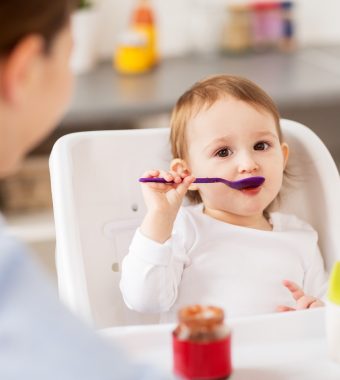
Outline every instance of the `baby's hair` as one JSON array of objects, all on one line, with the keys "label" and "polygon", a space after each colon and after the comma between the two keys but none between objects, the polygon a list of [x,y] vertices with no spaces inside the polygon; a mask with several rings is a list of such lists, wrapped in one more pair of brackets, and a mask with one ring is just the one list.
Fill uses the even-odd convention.
[{"label": "baby's hair", "polygon": [[[252,105],[259,110],[267,112],[273,116],[280,142],[282,142],[282,134],[280,124],[280,117],[278,109],[274,102],[268,94],[253,82],[242,77],[226,75],[214,75],[197,82],[179,98],[172,112],[170,124],[171,129],[170,138],[173,158],[186,159],[187,153],[187,147],[186,128],[189,121],[203,109],[208,109],[217,101],[229,96]],[[192,203],[199,203],[202,201],[198,191],[188,191],[187,196]]]}]

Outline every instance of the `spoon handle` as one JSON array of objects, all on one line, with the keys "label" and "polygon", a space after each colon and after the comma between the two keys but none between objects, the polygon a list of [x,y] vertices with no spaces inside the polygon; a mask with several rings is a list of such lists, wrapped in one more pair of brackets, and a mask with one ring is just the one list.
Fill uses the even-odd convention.
[{"label": "spoon handle", "polygon": [[[139,178],[139,182],[148,183],[157,183],[174,184],[174,182],[172,181],[167,181],[163,178],[159,177],[151,177],[145,178],[147,177],[141,177],[143,178]],[[194,183],[213,183],[222,181],[219,179],[221,178],[201,178],[199,177],[195,179]]]},{"label": "spoon handle", "polygon": [[159,177],[141,177],[140,179],[139,177],[139,182],[146,183],[163,183],[172,184],[175,182],[171,181],[167,181],[163,178]]}]

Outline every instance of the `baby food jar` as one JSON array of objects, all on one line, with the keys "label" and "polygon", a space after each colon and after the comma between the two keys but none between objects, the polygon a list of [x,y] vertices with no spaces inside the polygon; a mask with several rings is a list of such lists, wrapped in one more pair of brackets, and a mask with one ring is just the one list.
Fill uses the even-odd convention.
[{"label": "baby food jar", "polygon": [[210,306],[193,305],[181,309],[178,314],[179,324],[173,332],[173,349],[174,371],[176,375],[186,379],[206,380],[211,379],[225,379],[232,373],[231,358],[231,341],[230,330],[224,323],[224,313],[221,308]]}]

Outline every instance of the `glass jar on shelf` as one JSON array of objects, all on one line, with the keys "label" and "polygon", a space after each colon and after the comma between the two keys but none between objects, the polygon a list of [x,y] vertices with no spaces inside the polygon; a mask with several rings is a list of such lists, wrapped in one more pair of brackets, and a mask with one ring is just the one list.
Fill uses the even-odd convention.
[{"label": "glass jar on shelf", "polygon": [[249,9],[249,5],[245,4],[230,4],[227,9],[227,13],[228,17],[223,31],[222,42],[222,47],[223,51],[234,53],[240,53],[245,52],[249,50],[251,44],[250,37],[250,28]]},{"label": "glass jar on shelf", "polygon": [[150,0],[137,0],[136,4],[133,10],[131,19],[131,23],[130,27],[134,30],[145,35],[147,40],[148,53],[151,67],[157,64],[159,59],[158,55],[157,40],[157,32],[155,16],[153,8]]},{"label": "glass jar on shelf", "polygon": [[251,34],[252,46],[254,50],[262,50],[278,46],[281,37],[282,29],[282,19],[280,2],[274,1],[259,1],[251,4]]}]

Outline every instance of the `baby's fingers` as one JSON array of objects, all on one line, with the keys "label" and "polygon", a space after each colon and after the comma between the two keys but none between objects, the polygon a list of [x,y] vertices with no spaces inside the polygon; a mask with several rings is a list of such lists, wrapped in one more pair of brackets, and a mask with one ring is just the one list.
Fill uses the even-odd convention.
[{"label": "baby's fingers", "polygon": [[314,297],[310,296],[304,296],[297,301],[297,305],[296,309],[299,310],[301,310],[311,308],[320,307],[324,305],[322,301]]},{"label": "baby's fingers", "polygon": [[303,289],[296,284],[295,282],[288,280],[284,280],[283,283],[284,286],[289,290],[296,301],[297,301],[302,297],[305,295]]},{"label": "baby's fingers", "polygon": [[174,184],[178,184],[182,182],[182,180],[181,176],[176,173],[177,172],[171,171],[161,171],[160,174],[160,176],[166,179],[166,181],[176,183]]},{"label": "baby's fingers", "polygon": [[145,178],[150,178],[159,177],[160,173],[160,171],[155,169],[156,170],[149,170],[143,173],[142,177]]},{"label": "baby's fingers", "polygon": [[183,178],[183,179],[189,176],[191,176],[190,171],[188,170],[184,170],[184,171],[180,173],[181,178]]},{"label": "baby's fingers", "polygon": [[276,311],[279,312],[295,311],[296,309],[293,308],[288,306],[283,305],[279,305],[278,307],[277,305]]},{"label": "baby's fingers", "polygon": [[[150,170],[145,172],[144,171],[142,178],[150,178],[150,182],[146,182],[142,181],[142,188],[145,189],[150,189],[163,192],[166,191],[170,190],[176,183],[171,173],[165,171],[159,170]],[[157,178],[164,178],[166,182],[157,182],[156,179],[159,179]],[[154,183],[152,179],[155,179]]]},{"label": "baby's fingers", "polygon": [[192,176],[188,176],[184,178],[183,178],[182,182],[178,185],[176,189],[178,193],[181,197],[184,197],[188,190],[190,186],[193,182],[195,179],[196,178]]},{"label": "baby's fingers", "polygon": [[325,306],[324,302],[318,299],[315,299],[317,300],[313,302],[310,306],[310,308],[322,307]]}]

